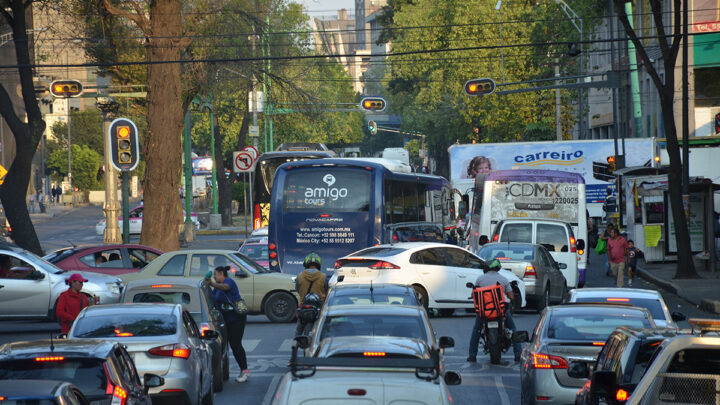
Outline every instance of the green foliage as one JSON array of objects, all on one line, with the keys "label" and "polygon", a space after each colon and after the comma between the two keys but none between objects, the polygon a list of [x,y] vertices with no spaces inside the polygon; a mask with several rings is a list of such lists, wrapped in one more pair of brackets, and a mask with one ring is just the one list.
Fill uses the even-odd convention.
[{"label": "green foliage", "polygon": [[[82,145],[86,146],[102,155],[104,150],[104,143],[102,119],[101,113],[96,109],[89,109],[84,111],[72,112],[71,115],[70,127],[71,131],[70,136],[72,145]],[[67,150],[67,145],[68,127],[66,121],[58,121],[51,127],[56,145],[60,148]]]},{"label": "green foliage", "polygon": [[[102,163],[103,157],[86,145],[81,146],[73,144],[72,147],[72,180],[73,186],[85,191],[102,189],[104,183],[98,180],[98,173]],[[67,176],[68,162],[67,150],[57,149],[49,155],[47,166],[53,180],[60,181],[63,177]]]},{"label": "green foliage", "polygon": [[238,201],[241,204],[243,204],[245,190],[247,187],[246,183],[240,182],[238,181],[233,183],[232,190],[232,200]]}]

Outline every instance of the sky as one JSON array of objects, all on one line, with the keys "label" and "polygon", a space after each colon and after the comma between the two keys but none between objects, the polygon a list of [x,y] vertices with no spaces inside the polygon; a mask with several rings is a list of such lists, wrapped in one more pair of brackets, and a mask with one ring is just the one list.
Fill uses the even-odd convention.
[{"label": "sky", "polygon": [[348,14],[354,14],[354,0],[294,0],[297,2],[304,5],[307,12],[311,17],[314,17],[324,15],[332,15],[337,13],[337,10],[344,8],[348,10]]}]

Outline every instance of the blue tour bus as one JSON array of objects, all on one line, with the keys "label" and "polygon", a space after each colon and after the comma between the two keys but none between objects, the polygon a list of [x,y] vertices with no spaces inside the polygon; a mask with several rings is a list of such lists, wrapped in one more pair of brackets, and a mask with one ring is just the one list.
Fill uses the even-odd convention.
[{"label": "blue tour bus", "polygon": [[338,258],[363,248],[383,243],[407,241],[443,241],[445,227],[450,221],[451,191],[449,181],[439,176],[410,172],[409,166],[398,161],[370,158],[336,158],[292,162],[281,165],[276,172],[271,196],[269,230],[270,270],[292,274],[301,273],[303,258],[313,250],[321,256],[323,271],[331,273]]}]

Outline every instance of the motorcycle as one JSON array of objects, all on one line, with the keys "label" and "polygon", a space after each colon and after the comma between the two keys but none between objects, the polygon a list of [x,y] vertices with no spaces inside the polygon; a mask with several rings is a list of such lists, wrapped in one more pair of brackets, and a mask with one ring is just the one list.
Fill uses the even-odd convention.
[{"label": "motorcycle", "polygon": [[298,320],[299,324],[295,334],[299,335],[309,335],[312,328],[319,315],[322,302],[319,296],[313,293],[309,293],[305,297],[302,304],[298,309]]},{"label": "motorcycle", "polygon": [[[473,290],[472,297],[477,315],[481,320],[481,325],[482,329],[481,340],[483,347],[483,352],[490,355],[490,360],[492,364],[500,364],[501,354],[508,351],[514,341],[527,341],[527,332],[523,331],[514,333],[505,327],[504,316],[506,310],[510,310],[509,306],[504,302],[504,295],[501,290],[494,287],[476,288],[473,283],[469,282],[465,285]],[[492,290],[500,291],[502,293],[498,294]]]}]

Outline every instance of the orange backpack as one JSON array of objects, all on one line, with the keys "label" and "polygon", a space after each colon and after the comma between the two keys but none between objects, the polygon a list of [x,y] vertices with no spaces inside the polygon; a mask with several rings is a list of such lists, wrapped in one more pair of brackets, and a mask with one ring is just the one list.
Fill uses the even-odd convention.
[{"label": "orange backpack", "polygon": [[474,305],[476,312],[481,318],[485,318],[488,320],[496,320],[504,317],[505,309],[505,296],[503,288],[500,284],[486,287],[474,287],[472,294]]}]

